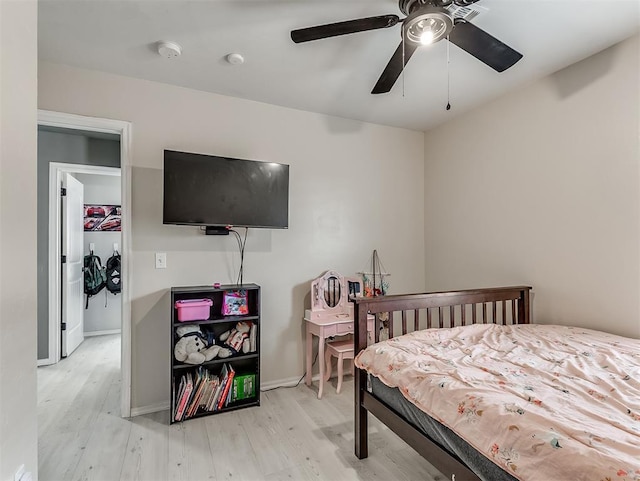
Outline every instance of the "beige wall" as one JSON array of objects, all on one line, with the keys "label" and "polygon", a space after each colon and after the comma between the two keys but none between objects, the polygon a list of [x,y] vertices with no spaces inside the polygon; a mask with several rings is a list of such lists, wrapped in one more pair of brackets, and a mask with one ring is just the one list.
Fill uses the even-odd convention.
[{"label": "beige wall", "polygon": [[[168,288],[175,286],[234,282],[239,261],[235,237],[204,236],[194,227],[162,226],[162,161],[165,148],[290,164],[290,228],[286,230],[252,230],[249,234],[245,255],[244,280],[262,285],[262,381],[267,382],[299,378],[303,372],[303,312],[308,300],[310,281],[330,268],[348,275],[367,267],[374,247],[392,276],[391,289],[396,292],[423,290],[424,284],[424,158],[423,133],[340,119],[144,81],[50,64],[39,65],[39,108],[133,122],[132,216],[133,228],[133,277],[132,290],[133,380],[132,403],[134,408],[166,404],[169,398],[170,342]],[[167,252],[167,270],[154,269],[154,252]]]},{"label": "beige wall", "polygon": [[639,36],[624,42],[425,134],[425,239],[427,288],[440,289],[528,283],[535,288],[534,313],[537,322],[578,325],[640,338],[640,275],[639,141],[640,93]]},{"label": "beige wall", "polygon": [[37,478],[36,353],[36,174],[37,158],[36,145],[37,109],[37,2],[25,0],[20,2],[0,0],[0,252],[0,480],[13,480],[16,471],[21,464]]}]

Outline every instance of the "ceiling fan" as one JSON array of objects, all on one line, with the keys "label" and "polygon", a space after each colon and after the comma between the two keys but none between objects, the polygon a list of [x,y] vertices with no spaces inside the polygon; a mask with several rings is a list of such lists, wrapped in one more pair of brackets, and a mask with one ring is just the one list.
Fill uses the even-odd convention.
[{"label": "ceiling fan", "polygon": [[465,7],[477,2],[479,0],[399,0],[399,9],[407,16],[402,19],[393,14],[363,18],[299,29],[291,31],[291,38],[295,43],[299,43],[365,31],[393,27],[400,22],[402,40],[379,78],[371,93],[376,94],[389,92],[402,72],[408,61],[419,46],[436,42],[446,37],[454,44],[495,70],[501,72],[509,68],[521,59],[523,55],[471,23],[461,18],[455,18],[448,8],[452,6]]}]

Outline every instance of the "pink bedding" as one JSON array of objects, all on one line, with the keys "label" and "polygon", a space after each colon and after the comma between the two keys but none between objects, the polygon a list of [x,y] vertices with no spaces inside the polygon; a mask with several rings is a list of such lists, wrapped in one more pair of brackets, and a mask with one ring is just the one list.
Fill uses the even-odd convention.
[{"label": "pink bedding", "polygon": [[370,346],[357,356],[355,363],[391,387],[397,387],[410,402],[454,431],[483,454],[521,481],[585,480],[602,481],[640,481],[640,341],[586,329],[549,325],[473,325],[464,327],[422,330]]}]

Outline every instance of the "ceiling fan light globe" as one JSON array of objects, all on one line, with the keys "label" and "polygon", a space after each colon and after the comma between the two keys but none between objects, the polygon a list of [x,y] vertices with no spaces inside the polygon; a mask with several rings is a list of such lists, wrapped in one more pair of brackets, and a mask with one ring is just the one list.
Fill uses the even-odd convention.
[{"label": "ceiling fan light globe", "polygon": [[426,30],[421,34],[420,39],[420,43],[423,45],[428,45],[432,43],[433,43],[434,37],[433,32],[430,30]]},{"label": "ceiling fan light globe", "polygon": [[451,31],[453,27],[453,20],[449,13],[443,8],[429,6],[417,10],[407,17],[404,22],[404,31],[407,40],[414,43],[423,44],[435,43],[448,35]]}]

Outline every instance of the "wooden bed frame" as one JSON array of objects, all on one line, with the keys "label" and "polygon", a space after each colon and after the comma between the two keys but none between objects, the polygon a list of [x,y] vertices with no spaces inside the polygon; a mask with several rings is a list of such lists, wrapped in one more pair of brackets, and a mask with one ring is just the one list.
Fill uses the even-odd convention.
[{"label": "wooden bed frame", "polygon": [[[530,320],[530,287],[519,286],[403,295],[396,295],[355,299],[355,355],[367,346],[367,314],[375,315],[375,342],[379,342],[381,326],[387,325],[389,338],[423,328],[439,328],[481,323],[512,324],[528,324]],[[392,409],[367,390],[367,372],[356,368],[355,379],[355,454],[360,459],[368,457],[368,412],[372,413],[434,466],[453,481],[480,481],[479,477],[458,458],[447,451],[404,419]],[[408,330],[408,323],[414,327]],[[395,327],[401,327],[397,333]]]}]

